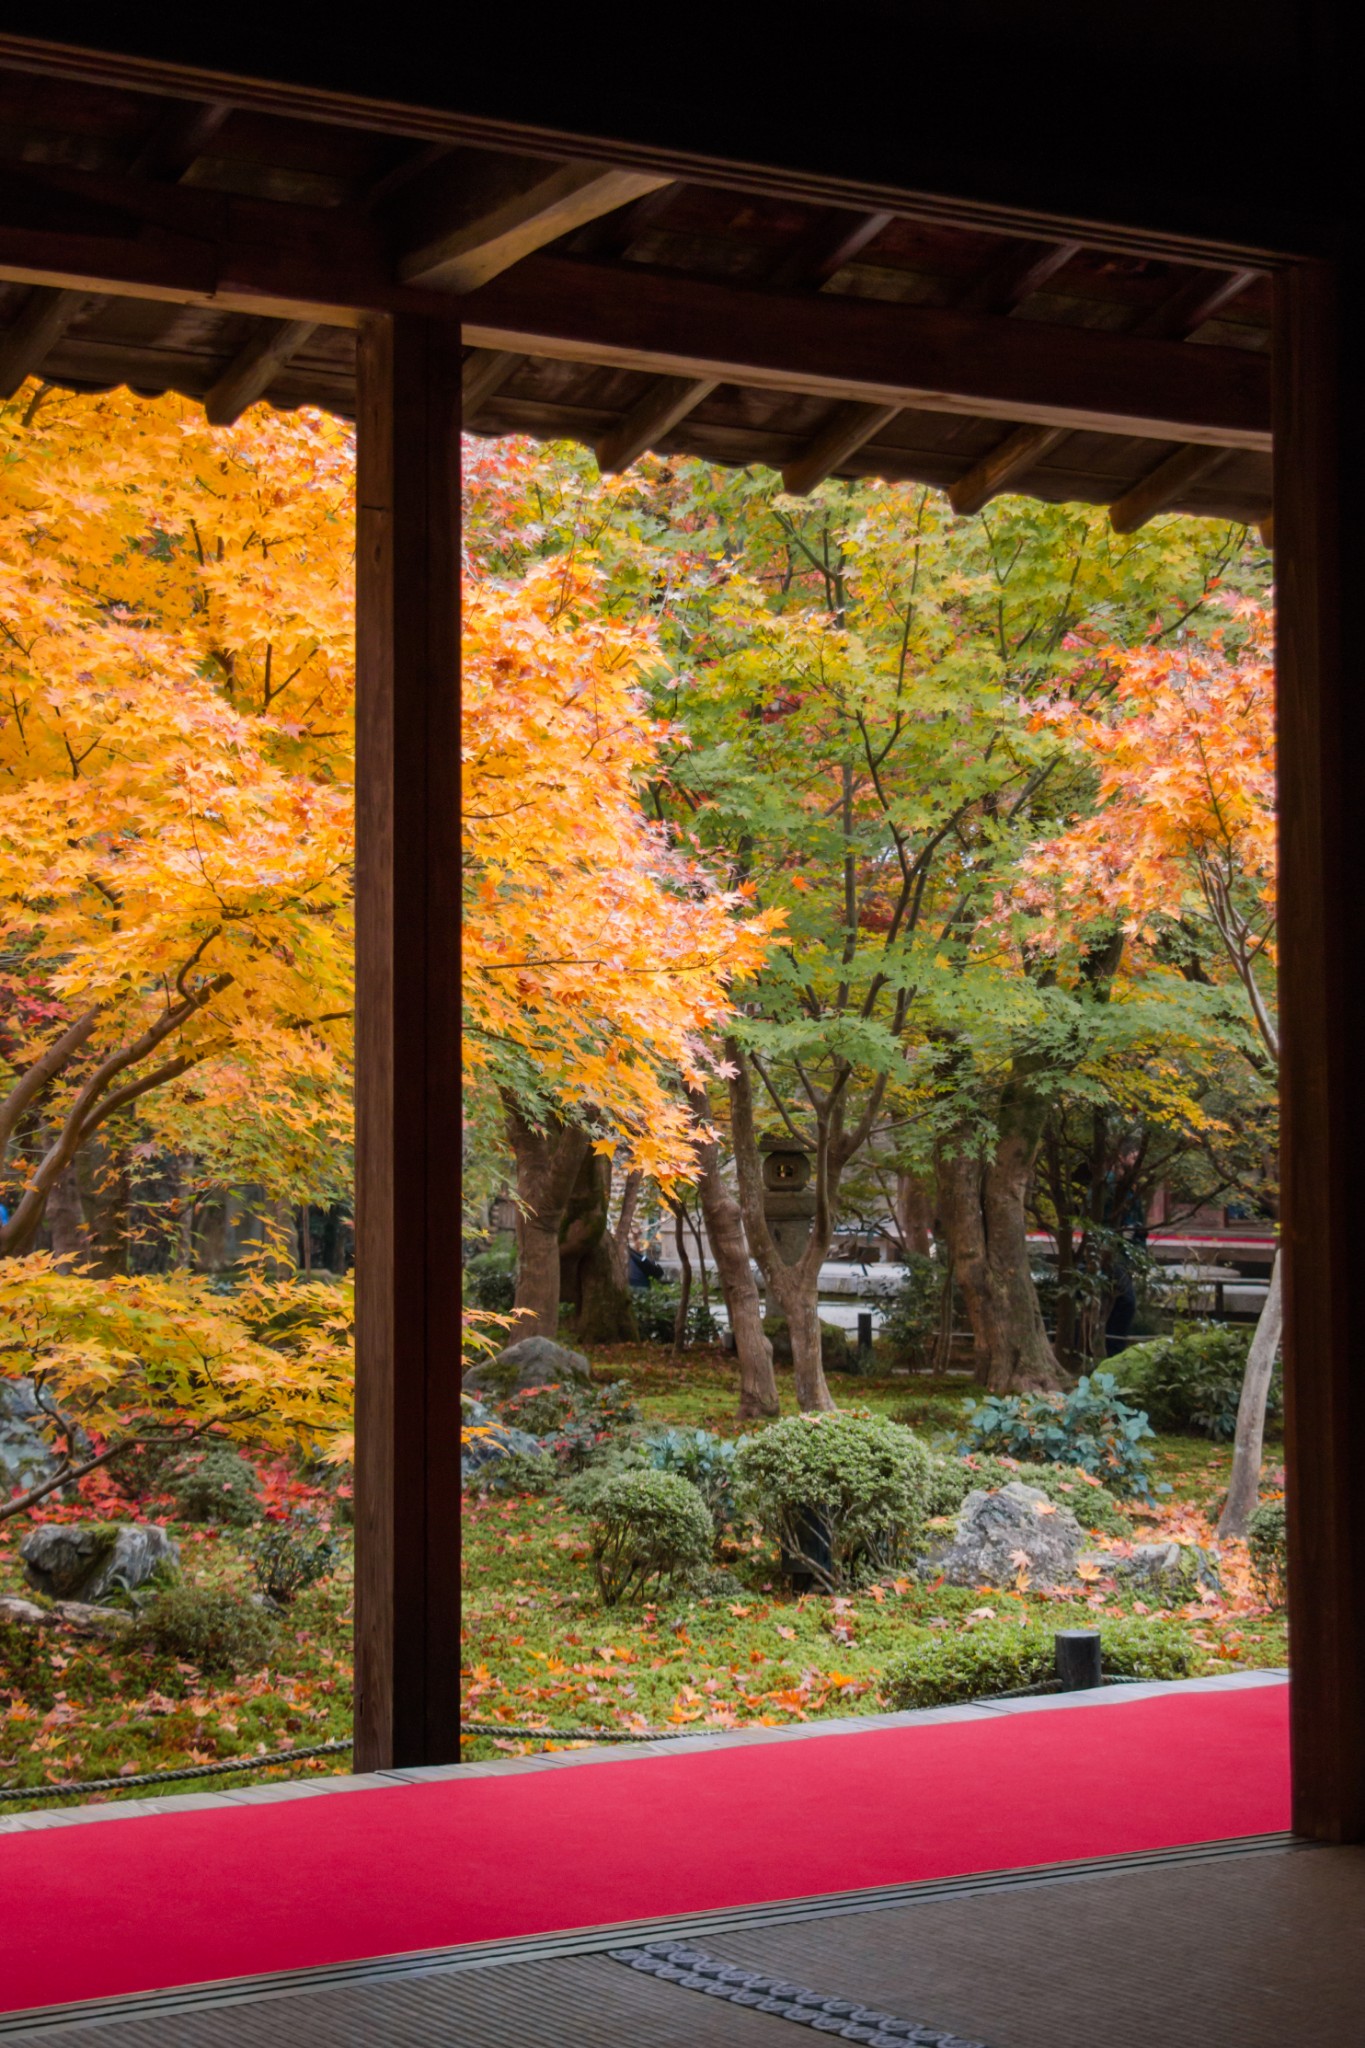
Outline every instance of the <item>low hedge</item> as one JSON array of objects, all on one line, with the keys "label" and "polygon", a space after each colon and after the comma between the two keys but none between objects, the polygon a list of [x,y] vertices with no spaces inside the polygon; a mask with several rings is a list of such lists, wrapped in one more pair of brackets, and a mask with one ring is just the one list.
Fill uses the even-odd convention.
[{"label": "low hedge", "polygon": [[[1024,1626],[1003,1622],[976,1626],[957,1634],[928,1630],[887,1668],[882,1684],[888,1706],[898,1709],[954,1704],[1043,1683],[1054,1676],[1053,1624]],[[1117,1617],[1100,1623],[1103,1671],[1108,1676],[1170,1681],[1192,1675],[1195,1652],[1181,1629],[1171,1623]]]}]

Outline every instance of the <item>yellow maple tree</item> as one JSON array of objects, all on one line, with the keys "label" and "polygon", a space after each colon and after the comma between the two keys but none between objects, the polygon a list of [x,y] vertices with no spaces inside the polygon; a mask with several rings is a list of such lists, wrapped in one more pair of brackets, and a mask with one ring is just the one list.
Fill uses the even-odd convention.
[{"label": "yellow maple tree", "polygon": [[229,432],[208,428],[197,408],[171,397],[149,406],[125,391],[94,399],[31,390],[0,411],[0,1136],[11,1214],[0,1227],[0,1253],[31,1247],[56,1179],[98,1128],[137,1101],[141,1118],[192,1117],[219,1096],[278,1104],[282,1130],[308,1116],[345,1129],[351,1025],[351,652],[353,465],[345,430],[319,415],[256,415]]}]

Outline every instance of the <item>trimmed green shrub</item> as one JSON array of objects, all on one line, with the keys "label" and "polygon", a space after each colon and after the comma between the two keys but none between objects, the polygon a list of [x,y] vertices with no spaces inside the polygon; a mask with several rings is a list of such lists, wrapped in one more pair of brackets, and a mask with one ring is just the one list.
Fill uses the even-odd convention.
[{"label": "trimmed green shrub", "polygon": [[[822,1366],[826,1373],[858,1374],[862,1368],[862,1361],[855,1342],[843,1328],[820,1319]],[[786,1318],[780,1315],[770,1315],[764,1319],[763,1328],[772,1345],[775,1364],[789,1367],[793,1364],[793,1357],[790,1328]]]},{"label": "trimmed green shrub", "polygon": [[839,1591],[856,1581],[894,1570],[915,1555],[933,1495],[931,1454],[911,1432],[883,1417],[848,1411],[831,1411],[785,1417],[741,1442],[737,1460],[741,1502],[768,1537],[779,1545],[786,1561],[810,1573],[826,1591]]},{"label": "trimmed green shrub", "polygon": [[182,1584],[162,1592],[145,1608],[136,1625],[137,1637],[160,1654],[193,1664],[202,1672],[229,1675],[260,1669],[267,1663],[277,1635],[276,1625],[267,1612],[230,1589]]},{"label": "trimmed green shrub", "polygon": [[[1187,1322],[1177,1324],[1173,1334],[1130,1347],[1113,1368],[1120,1387],[1145,1409],[1156,1430],[1200,1434],[1216,1441],[1231,1441],[1235,1434],[1237,1411],[1253,1331],[1233,1326]],[[1266,1414],[1277,1415],[1283,1398],[1279,1371],[1273,1379]]]},{"label": "trimmed green shrub", "polygon": [[1272,1607],[1284,1607],[1287,1596],[1287,1541],[1285,1505],[1283,1499],[1263,1502],[1250,1517],[1247,1540],[1252,1577],[1263,1597]]},{"label": "trimmed green shrub", "polygon": [[463,1269],[464,1291],[467,1304],[482,1310],[504,1313],[510,1312],[514,1306],[516,1279],[516,1250],[510,1246],[492,1246],[468,1260]]},{"label": "trimmed green shrub", "polygon": [[165,1488],[174,1496],[180,1517],[186,1521],[232,1527],[247,1527],[259,1520],[262,1511],[257,1492],[257,1475],[245,1457],[225,1446],[215,1446],[205,1451],[185,1455],[172,1467]]},{"label": "trimmed green shrub", "polygon": [[1097,1478],[1117,1497],[1152,1499],[1149,1441],[1155,1434],[1145,1413],[1124,1403],[1112,1373],[1097,1373],[1082,1378],[1070,1393],[988,1397],[966,1404],[967,1425],[962,1444],[966,1451],[1013,1458],[1029,1464],[1054,1464],[1078,1468]]},{"label": "trimmed green shrub", "polygon": [[[896,1709],[945,1705],[1042,1684],[1054,1676],[1053,1626],[995,1623],[976,1626],[955,1634],[928,1630],[887,1668],[882,1685],[888,1705]],[[1188,1677],[1194,1668],[1194,1649],[1175,1624],[1118,1617],[1100,1622],[1103,1670],[1107,1676],[1167,1680]]]},{"label": "trimmed green shrub", "polygon": [[735,1479],[738,1444],[704,1429],[674,1428],[648,1434],[639,1445],[640,1455],[650,1469],[676,1473],[694,1486],[706,1503],[718,1531],[732,1524],[736,1516]]},{"label": "trimmed green shrub", "polygon": [[698,1489],[676,1474],[662,1471],[621,1472],[604,1483],[594,1497],[591,1533],[593,1563],[603,1604],[614,1605],[624,1599],[639,1598],[650,1584],[666,1584],[710,1562],[715,1526]]},{"label": "trimmed green shrub", "polygon": [[268,1602],[277,1608],[289,1605],[302,1591],[333,1573],[339,1558],[339,1547],[329,1528],[308,1510],[296,1509],[286,1519],[269,1522],[249,1540],[247,1546],[257,1587]]}]

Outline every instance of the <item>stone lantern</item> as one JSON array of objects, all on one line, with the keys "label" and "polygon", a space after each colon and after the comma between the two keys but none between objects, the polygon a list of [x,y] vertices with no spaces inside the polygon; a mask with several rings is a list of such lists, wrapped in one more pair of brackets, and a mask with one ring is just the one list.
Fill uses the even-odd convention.
[{"label": "stone lantern", "polygon": [[811,1185],[811,1147],[787,1134],[765,1136],[758,1145],[763,1161],[763,1214],[782,1261],[790,1266],[798,1262],[808,1242],[816,1207],[815,1191]]}]

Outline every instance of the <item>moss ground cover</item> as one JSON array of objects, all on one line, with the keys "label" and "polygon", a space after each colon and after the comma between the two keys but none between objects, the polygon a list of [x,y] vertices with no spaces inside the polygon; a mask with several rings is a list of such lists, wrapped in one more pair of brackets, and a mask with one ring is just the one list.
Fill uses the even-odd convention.
[{"label": "moss ground cover", "polygon": [[[882,1711],[886,1669],[917,1643],[1005,1623],[1048,1637],[1057,1628],[1155,1612],[1099,1582],[1082,1598],[940,1586],[905,1575],[835,1598],[791,1595],[759,1538],[724,1545],[715,1571],[694,1589],[604,1610],[595,1588],[586,1518],[554,1497],[472,1497],[465,1506],[465,1715],[484,1724],[545,1729],[535,1740],[493,1733],[465,1739],[467,1759],[525,1752],[572,1728],[719,1728]],[[267,1668],[218,1679],[135,1643],[0,1627],[0,1783],[33,1785],[35,1806],[50,1783],[179,1767],[240,1755],[243,1772],[214,1782],[225,1787],[285,1774],[251,1769],[251,1754],[348,1736],[351,1704],[349,1530],[335,1574],[302,1594],[283,1619]],[[735,1435],[733,1367],[716,1352],[693,1353],[676,1366],[648,1347],[610,1347],[593,1358],[599,1380],[630,1379],[647,1425],[702,1426]],[[1285,1620],[1258,1598],[1242,1545],[1224,1546],[1223,1595],[1174,1610],[1202,1673],[1285,1663]],[[1229,1446],[1165,1435],[1156,1441],[1155,1478],[1172,1486],[1156,1510],[1135,1514],[1135,1539],[1209,1543],[1230,1461]],[[968,1384],[886,1377],[840,1383],[837,1398],[910,1422],[930,1441],[953,1431]],[[171,1522],[189,1582],[252,1588],[245,1532]],[[0,1592],[27,1592],[16,1550],[23,1525],[0,1527]],[[110,1514],[107,1493],[61,1514]],[[301,1767],[321,1773],[349,1767],[342,1755]],[[1270,1446],[1266,1491],[1278,1481]]]}]

